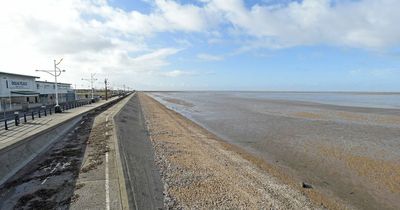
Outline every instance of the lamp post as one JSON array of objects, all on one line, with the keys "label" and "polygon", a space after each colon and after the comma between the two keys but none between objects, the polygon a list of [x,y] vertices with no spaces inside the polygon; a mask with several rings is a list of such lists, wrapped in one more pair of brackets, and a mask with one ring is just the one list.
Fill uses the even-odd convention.
[{"label": "lamp post", "polygon": [[56,102],[55,109],[55,113],[61,113],[62,111],[59,105],[58,96],[58,90],[57,77],[61,75],[62,72],[65,72],[65,70],[60,70],[62,69],[58,68],[58,65],[62,62],[63,58],[62,57],[58,63],[55,59],[54,62],[54,70],[36,70],[34,71],[41,72],[45,72],[53,76],[54,76],[55,80],[55,94]]},{"label": "lamp post", "polygon": [[94,77],[95,75],[95,73],[91,73],[90,78],[91,79],[82,78],[82,80],[87,81],[91,83],[91,99],[93,103],[94,101],[94,89],[93,85],[94,81],[98,80]]},{"label": "lamp post", "polygon": [[105,98],[106,102],[108,99],[108,95],[107,90],[108,92],[107,88],[108,82],[106,78],[104,82],[105,84]]}]

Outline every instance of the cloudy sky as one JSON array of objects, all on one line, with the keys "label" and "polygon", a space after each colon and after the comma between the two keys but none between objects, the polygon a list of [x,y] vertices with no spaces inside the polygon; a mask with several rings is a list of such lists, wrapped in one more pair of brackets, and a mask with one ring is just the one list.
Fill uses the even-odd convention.
[{"label": "cloudy sky", "polygon": [[52,80],[49,76],[33,71],[37,69],[52,69],[54,59],[65,58],[59,67],[66,69],[59,80],[75,84],[79,89],[90,85],[80,79],[89,77],[90,73],[96,73],[98,87],[102,87],[102,81],[107,77],[115,88],[124,85],[143,90],[317,90],[384,91],[400,91],[400,5],[400,0],[227,0],[37,0],[33,1],[19,0],[0,0],[0,71],[36,75],[45,80]]}]

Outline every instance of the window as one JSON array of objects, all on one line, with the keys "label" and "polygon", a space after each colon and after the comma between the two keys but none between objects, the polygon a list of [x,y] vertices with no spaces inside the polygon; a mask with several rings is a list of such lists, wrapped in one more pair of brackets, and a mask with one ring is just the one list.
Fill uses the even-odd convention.
[{"label": "window", "polygon": [[29,101],[30,103],[30,98],[29,97],[26,98],[28,103]]},{"label": "window", "polygon": [[8,80],[6,80],[6,88],[8,89],[9,88],[8,85]]},{"label": "window", "polygon": [[38,83],[37,85],[37,89],[39,89],[40,85]]}]

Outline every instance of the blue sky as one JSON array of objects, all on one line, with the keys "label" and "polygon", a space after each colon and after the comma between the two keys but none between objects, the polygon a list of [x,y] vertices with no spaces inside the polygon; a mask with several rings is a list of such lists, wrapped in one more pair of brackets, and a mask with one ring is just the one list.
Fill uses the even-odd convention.
[{"label": "blue sky", "polygon": [[[4,58],[0,62],[0,71],[31,74],[35,68],[51,68],[52,59],[64,57],[63,65],[67,70],[61,80],[82,87],[88,86],[80,79],[95,71],[99,80],[98,87],[106,76],[116,88],[124,84],[136,89],[155,90],[277,90],[322,91],[400,91],[400,27],[396,27],[400,16],[397,10],[400,2],[393,0],[305,0],[301,1],[253,0],[182,0],[178,1],[168,0],[73,0],[39,0],[32,3],[17,0],[4,3],[0,10],[7,18],[1,20],[0,55]],[[21,56],[27,59],[20,63]],[[50,80],[46,75],[37,75]]]}]

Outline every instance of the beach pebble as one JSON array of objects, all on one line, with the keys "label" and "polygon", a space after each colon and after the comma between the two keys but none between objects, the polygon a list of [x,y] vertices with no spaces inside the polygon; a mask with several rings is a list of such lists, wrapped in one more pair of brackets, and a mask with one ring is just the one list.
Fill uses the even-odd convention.
[{"label": "beach pebble", "polygon": [[302,187],[305,188],[310,189],[314,187],[310,184],[303,182],[302,183]]}]

